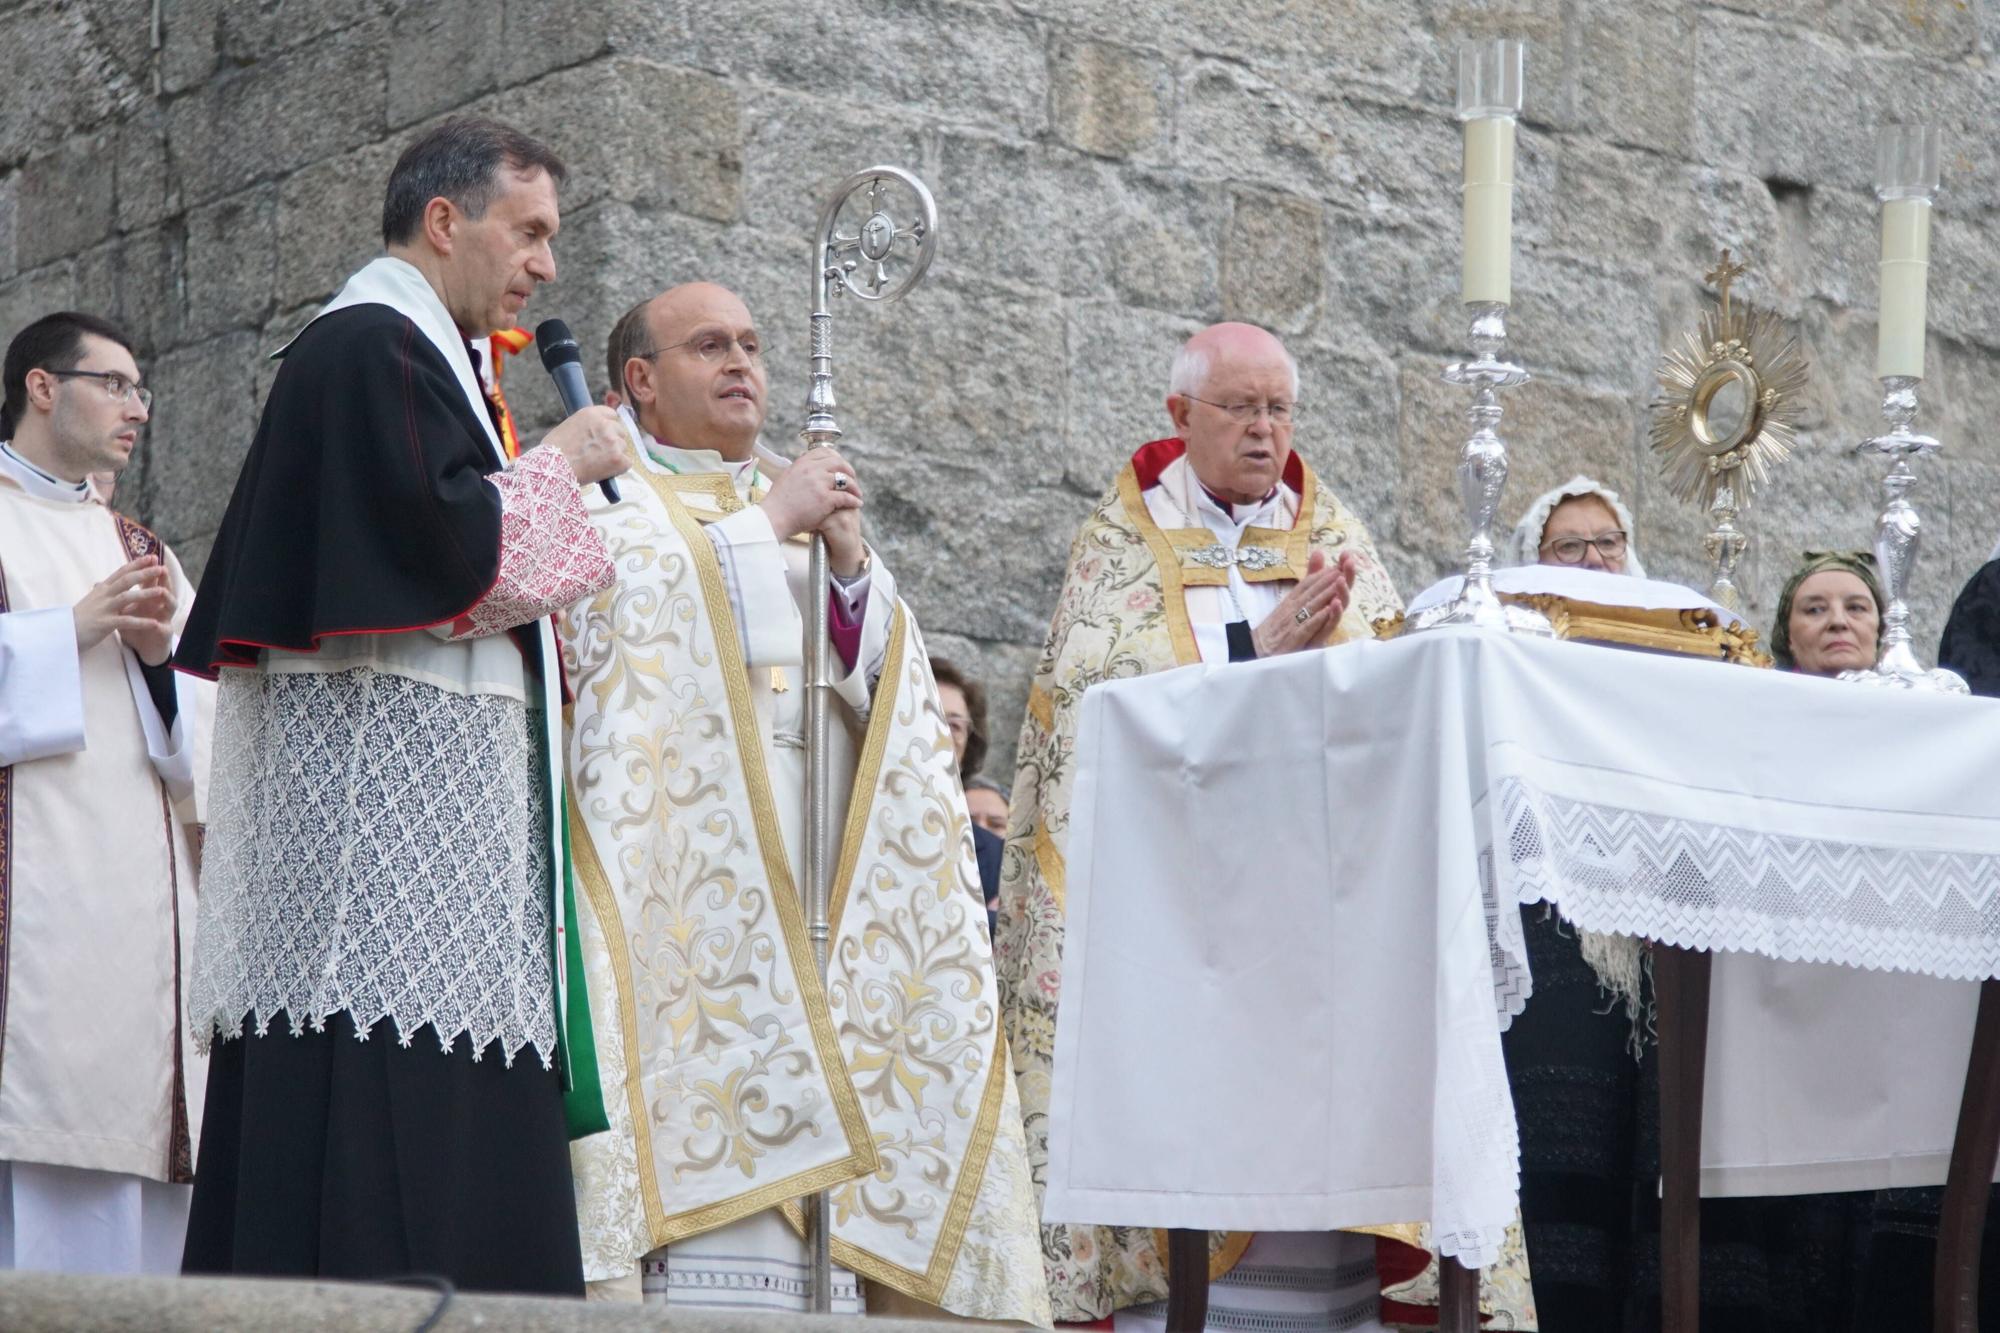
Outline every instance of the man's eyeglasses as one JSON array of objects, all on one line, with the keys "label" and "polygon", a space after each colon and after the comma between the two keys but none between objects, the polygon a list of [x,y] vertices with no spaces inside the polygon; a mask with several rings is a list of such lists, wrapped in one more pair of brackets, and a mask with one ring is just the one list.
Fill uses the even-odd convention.
[{"label": "man's eyeglasses", "polygon": [[639,354],[640,359],[650,360],[669,351],[687,348],[705,362],[716,363],[726,359],[732,346],[740,347],[748,360],[754,364],[761,364],[761,339],[753,332],[736,337],[720,332],[704,332],[682,342]]},{"label": "man's eyeglasses", "polygon": [[1302,406],[1295,402],[1252,403],[1247,402],[1223,403],[1205,399],[1189,394],[1184,394],[1180,396],[1218,408],[1236,424],[1250,424],[1261,414],[1267,414],[1274,425],[1287,425],[1296,420]]},{"label": "man's eyeglasses", "polygon": [[1543,549],[1553,554],[1558,562],[1565,564],[1580,564],[1585,559],[1587,548],[1594,546],[1602,559],[1608,561],[1622,558],[1627,548],[1627,534],[1619,530],[1611,530],[1592,537],[1570,536],[1559,537],[1545,544]]},{"label": "man's eyeglasses", "polygon": [[72,369],[68,370],[49,370],[48,373],[58,378],[87,378],[101,381],[108,399],[121,404],[130,397],[135,395],[142,408],[150,409],[154,396],[151,390],[143,386],[135,384],[119,372],[98,372]]}]

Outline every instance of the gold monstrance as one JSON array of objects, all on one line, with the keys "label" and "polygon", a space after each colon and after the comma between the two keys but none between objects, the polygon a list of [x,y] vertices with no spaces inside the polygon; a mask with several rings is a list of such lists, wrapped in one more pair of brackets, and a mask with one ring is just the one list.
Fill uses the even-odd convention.
[{"label": "gold monstrance", "polygon": [[1702,504],[1715,524],[1704,543],[1713,563],[1710,598],[1733,611],[1742,610],[1732,574],[1748,540],[1734,525],[1737,514],[1768,478],[1771,468],[1791,453],[1800,398],[1809,368],[1797,341],[1774,313],[1732,305],[1730,286],[1747,271],[1724,248],[1717,266],[1703,277],[1718,290],[1718,307],[1703,313],[1697,328],[1684,334],[1684,346],[1667,351],[1656,374],[1663,393],[1652,404],[1651,444],[1669,487],[1683,500]]}]

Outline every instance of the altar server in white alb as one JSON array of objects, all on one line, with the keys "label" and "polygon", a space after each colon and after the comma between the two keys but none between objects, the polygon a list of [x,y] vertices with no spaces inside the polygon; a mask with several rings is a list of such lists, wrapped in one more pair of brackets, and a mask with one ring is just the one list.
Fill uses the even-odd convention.
[{"label": "altar server in white alb", "polygon": [[[619,584],[563,615],[563,638],[575,701],[568,750],[578,929],[591,1002],[597,1077],[612,1130],[573,1145],[585,1271],[598,1293],[687,1305],[805,1310],[810,1293],[797,1206],[813,1190],[831,1190],[835,1310],[867,1309],[1048,1324],[1030,1184],[954,751],[915,619],[861,536],[862,484],[849,461],[827,448],[789,460],[758,443],[767,405],[762,348],[745,304],[721,286],[691,282],[633,308],[611,335],[610,367],[632,437],[633,463],[620,504],[593,503],[593,519],[619,571]],[[806,560],[811,532],[825,534],[832,574],[834,808],[839,815],[827,979],[819,978],[798,893],[804,835]]]},{"label": "altar server in white alb", "polygon": [[178,1269],[204,1067],[189,1038],[182,995],[193,935],[201,784],[213,692],[205,683],[177,678],[167,663],[191,593],[178,561],[154,534],[94,498],[88,475],[126,467],[148,418],[151,398],[124,334],[89,314],[53,313],[15,336],[6,354],[0,442],[0,1268],[137,1273]]}]

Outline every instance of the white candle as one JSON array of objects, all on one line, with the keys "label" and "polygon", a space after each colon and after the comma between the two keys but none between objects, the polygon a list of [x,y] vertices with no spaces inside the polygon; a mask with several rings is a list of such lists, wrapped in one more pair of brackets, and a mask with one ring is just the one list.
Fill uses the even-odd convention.
[{"label": "white candle", "polygon": [[1885,200],[1882,210],[1879,272],[1878,377],[1903,376],[1922,378],[1924,371],[1928,258],[1932,203],[1923,197]]},{"label": "white candle", "polygon": [[1515,121],[1511,116],[1487,116],[1464,121],[1462,299],[1466,302],[1510,302],[1511,221],[1515,152]]}]

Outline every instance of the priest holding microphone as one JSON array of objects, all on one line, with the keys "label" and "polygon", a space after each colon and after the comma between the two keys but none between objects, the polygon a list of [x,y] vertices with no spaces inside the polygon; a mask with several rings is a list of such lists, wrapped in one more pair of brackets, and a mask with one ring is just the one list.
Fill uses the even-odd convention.
[{"label": "priest holding microphone", "polygon": [[541,143],[488,119],[452,118],[414,141],[391,172],[384,209],[385,255],[361,269],[288,348],[219,533],[175,661],[182,670],[220,680],[212,804],[188,1012],[211,1060],[185,1271],[374,1279],[426,1272],[468,1289],[582,1293],[567,1140],[603,1120],[593,1094],[560,1057],[567,1000],[561,836],[557,831],[560,702],[549,615],[615,580],[578,489],[626,470],[624,427],[608,408],[585,409],[512,458],[468,340],[513,326],[537,286],[552,279],[563,163]]}]

